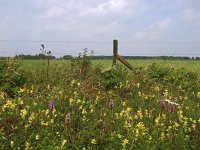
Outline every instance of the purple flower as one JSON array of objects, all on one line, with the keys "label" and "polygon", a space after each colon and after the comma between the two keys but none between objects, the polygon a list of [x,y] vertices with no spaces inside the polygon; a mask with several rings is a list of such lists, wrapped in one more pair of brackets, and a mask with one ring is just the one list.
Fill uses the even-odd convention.
[{"label": "purple flower", "polygon": [[165,99],[163,99],[160,101],[160,105],[163,107],[165,107]]},{"label": "purple flower", "polygon": [[49,103],[49,109],[52,110],[54,109],[54,101],[52,99]]},{"label": "purple flower", "polygon": [[69,112],[66,116],[65,120],[65,124],[68,125],[70,125],[71,120],[70,115],[70,114]]},{"label": "purple flower", "polygon": [[112,109],[114,105],[114,101],[115,100],[111,99],[109,101],[109,108]]},{"label": "purple flower", "polygon": [[137,112],[134,112],[134,116],[137,116]]},{"label": "purple flower", "polygon": [[175,104],[173,103],[170,104],[170,109],[171,113],[174,113],[175,108]]}]

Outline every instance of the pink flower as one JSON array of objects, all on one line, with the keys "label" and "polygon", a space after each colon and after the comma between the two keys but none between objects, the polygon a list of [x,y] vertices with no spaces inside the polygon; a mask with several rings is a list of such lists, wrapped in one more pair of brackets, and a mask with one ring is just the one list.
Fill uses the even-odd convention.
[{"label": "pink flower", "polygon": [[52,99],[49,103],[49,109],[52,110],[54,109],[54,101]]},{"label": "pink flower", "polygon": [[174,113],[175,108],[175,104],[173,103],[170,104],[170,109],[171,113]]},{"label": "pink flower", "polygon": [[65,121],[65,123],[67,126],[70,125],[71,120],[70,115],[70,114],[69,112],[66,116]]},{"label": "pink flower", "polygon": [[163,107],[165,107],[165,99],[163,99],[160,101],[160,105]]},{"label": "pink flower", "polygon": [[114,105],[114,101],[115,100],[111,99],[109,101],[109,108],[112,109]]}]

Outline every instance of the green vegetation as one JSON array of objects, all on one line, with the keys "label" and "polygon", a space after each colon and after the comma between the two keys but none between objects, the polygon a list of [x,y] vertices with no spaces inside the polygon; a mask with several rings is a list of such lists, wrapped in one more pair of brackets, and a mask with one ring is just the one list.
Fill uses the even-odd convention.
[{"label": "green vegetation", "polygon": [[0,149],[106,149],[200,149],[200,87],[200,62],[196,60],[128,60],[136,68],[132,72],[120,64],[107,71],[102,72],[102,70],[111,66],[113,60],[93,60],[85,54],[71,60],[52,60],[48,59],[36,60],[24,60],[8,59],[3,61],[0,65]]},{"label": "green vegetation", "polygon": [[[135,67],[142,67],[146,68],[153,63],[155,63],[160,65],[164,67],[170,67],[178,69],[183,68],[190,71],[200,71],[200,60],[169,60],[151,59],[147,59],[143,60],[139,59],[128,59],[128,62],[134,66]],[[112,59],[94,59],[96,60],[91,59],[91,61],[93,68],[96,66],[100,66],[105,69],[106,68],[110,67],[112,64]],[[22,65],[28,69],[28,68],[32,70],[33,69],[38,69],[41,65],[42,62],[39,60],[21,60]],[[51,64],[66,64],[66,65],[70,63],[70,60],[53,60],[52,59]]]}]

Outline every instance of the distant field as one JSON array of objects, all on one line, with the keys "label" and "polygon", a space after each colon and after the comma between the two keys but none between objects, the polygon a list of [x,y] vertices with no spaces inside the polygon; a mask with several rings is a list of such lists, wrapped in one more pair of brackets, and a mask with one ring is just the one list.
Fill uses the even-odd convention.
[{"label": "distant field", "polygon": [[[163,66],[164,67],[166,67],[181,68],[183,67],[191,71],[199,71],[200,69],[200,61],[198,60],[162,60],[150,59],[144,60],[134,59],[130,59],[132,60],[127,60],[135,67],[147,67],[153,63],[156,63]],[[21,60],[22,64],[26,67],[30,68],[31,69],[35,69],[39,68],[39,66],[43,63],[39,60]],[[95,66],[102,66],[102,68],[106,68],[111,66],[112,64],[112,60],[92,60],[92,65]],[[56,64],[62,63],[63,64],[67,64],[71,61],[69,60],[52,60],[51,63]]]}]

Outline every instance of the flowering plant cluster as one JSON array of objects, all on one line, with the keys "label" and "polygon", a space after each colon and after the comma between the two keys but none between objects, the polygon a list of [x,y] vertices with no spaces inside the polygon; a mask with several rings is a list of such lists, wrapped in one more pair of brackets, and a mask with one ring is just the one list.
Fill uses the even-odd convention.
[{"label": "flowering plant cluster", "polygon": [[[62,83],[56,84],[53,82],[45,82],[41,84],[32,83],[20,88],[14,98],[10,98],[4,91],[0,91],[0,149],[85,149],[152,149],[200,149],[200,96],[200,83],[195,83],[195,88],[185,86],[186,82],[180,83],[178,87],[173,84],[169,85],[157,80],[144,71],[130,72],[126,76],[126,80],[121,82],[111,89],[104,88],[101,81],[97,82],[100,77],[94,75],[88,79],[80,79],[73,76],[66,79],[63,77]],[[54,80],[54,74],[50,72],[52,76],[51,80]]]}]

